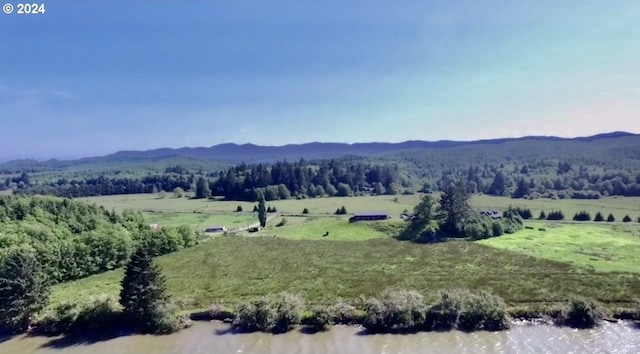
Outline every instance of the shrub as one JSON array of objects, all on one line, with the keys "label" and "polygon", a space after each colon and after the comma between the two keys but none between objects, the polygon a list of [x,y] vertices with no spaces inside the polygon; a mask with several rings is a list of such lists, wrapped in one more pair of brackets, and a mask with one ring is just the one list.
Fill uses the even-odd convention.
[{"label": "shrub", "polygon": [[630,216],[629,215],[625,215],[625,216],[622,221],[626,223],[629,222],[633,221],[632,220]]},{"label": "shrub", "polygon": [[564,324],[574,328],[582,328],[580,329],[592,328],[596,326],[604,319],[605,313],[603,307],[596,301],[580,297],[576,297],[569,300],[569,302],[560,312],[559,320]]},{"label": "shrub", "polygon": [[240,205],[238,205],[236,209],[236,212],[242,212],[243,210],[242,206]]},{"label": "shrub", "polygon": [[115,300],[108,296],[102,295],[91,299],[85,303],[79,303],[66,302],[59,304],[43,317],[37,328],[37,333],[48,335],[73,334],[78,335],[91,335],[108,333],[112,333],[125,327],[121,312]]},{"label": "shrub", "polygon": [[302,317],[302,312],[304,309],[304,301],[302,297],[296,294],[286,292],[282,292],[274,302],[276,315],[274,321],[273,330],[278,333],[283,333],[289,331],[292,327],[301,323]]},{"label": "shrub", "polygon": [[593,221],[597,222],[601,222],[604,221],[604,218],[601,212],[598,212],[595,216],[593,220]]},{"label": "shrub", "polygon": [[281,227],[286,225],[287,221],[287,219],[286,218],[282,218],[280,222],[277,225],[276,223],[276,227]]},{"label": "shrub", "polygon": [[495,236],[500,236],[504,234],[504,229],[502,225],[499,221],[495,221],[493,222],[492,223],[492,235]]},{"label": "shrub", "polygon": [[607,218],[607,222],[613,222],[615,221],[615,217],[610,213]]},{"label": "shrub", "polygon": [[345,215],[347,214],[347,210],[346,210],[345,206],[341,206],[343,207],[337,209],[335,213],[335,215]]},{"label": "shrub", "polygon": [[470,294],[463,299],[458,321],[457,327],[462,330],[472,330],[483,329],[492,331],[503,330],[510,327],[510,322],[508,317],[504,300],[498,296],[484,292],[477,294]]},{"label": "shrub", "polygon": [[122,313],[118,308],[117,301],[107,295],[102,295],[91,299],[89,303],[85,305],[81,308],[73,325],[72,331],[77,333],[79,332],[91,334],[109,332],[113,332],[122,327]]},{"label": "shrub", "polygon": [[302,212],[302,214],[309,214],[309,212],[308,208],[304,208]]},{"label": "shrub", "polygon": [[498,296],[486,292],[482,292],[475,294],[465,290],[455,289],[440,292],[437,301],[428,309],[427,314],[426,327],[430,329],[447,330],[456,327],[462,330],[468,330],[484,329],[493,331],[507,329],[510,325],[510,321],[506,310],[506,306],[503,299]]},{"label": "shrub", "polygon": [[561,210],[557,210],[559,211],[551,211],[547,216],[547,220],[564,220],[565,217]]},{"label": "shrub", "polygon": [[539,215],[538,219],[541,220],[545,220],[547,216],[546,215],[544,211],[545,210],[542,210]]},{"label": "shrub", "polygon": [[286,332],[295,325],[301,323],[304,305],[304,301],[299,295],[283,292],[277,298],[273,299],[264,297],[256,301],[243,303],[238,306],[236,312],[236,317],[233,321],[232,326],[249,332],[271,330],[278,333]]},{"label": "shrub", "polygon": [[80,311],[77,303],[73,302],[64,302],[57,305],[48,313],[43,317],[36,328],[38,334],[49,335],[53,336],[70,333],[75,323]]},{"label": "shrub", "polygon": [[426,316],[425,327],[427,329],[442,330],[449,330],[455,327],[457,324],[462,304],[462,298],[467,295],[466,291],[455,289],[451,290],[445,291],[440,291],[437,296],[437,300],[428,308]]},{"label": "shrub", "polygon": [[265,331],[272,327],[276,317],[275,310],[272,303],[265,297],[253,302],[244,302],[239,305],[236,310],[236,316],[232,323],[232,327],[241,329],[248,332],[261,331]]},{"label": "shrub", "polygon": [[380,299],[374,298],[369,298],[364,305],[364,309],[366,316],[362,324],[366,329],[372,332],[379,332],[383,331],[387,329],[387,325],[385,322],[385,309],[384,305]]},{"label": "shrub", "polygon": [[315,306],[311,308],[311,313],[308,319],[308,325],[314,329],[321,331],[326,330],[328,326],[333,324],[334,322],[335,315],[332,308],[324,306]]},{"label": "shrub", "polygon": [[256,205],[254,205],[254,207],[252,211],[253,212],[258,212],[259,210],[258,211],[258,206]]},{"label": "shrub", "polygon": [[591,217],[589,213],[585,211],[581,211],[577,213],[576,213],[573,218],[574,221],[590,221],[591,219]]},{"label": "shrub", "polygon": [[356,307],[344,301],[340,300],[332,307],[332,312],[334,312],[335,316],[337,322],[345,324],[352,324],[357,322],[359,315],[358,311]]},{"label": "shrub", "polygon": [[522,219],[531,219],[533,216],[531,210],[527,208],[524,208],[516,207],[515,210]]}]

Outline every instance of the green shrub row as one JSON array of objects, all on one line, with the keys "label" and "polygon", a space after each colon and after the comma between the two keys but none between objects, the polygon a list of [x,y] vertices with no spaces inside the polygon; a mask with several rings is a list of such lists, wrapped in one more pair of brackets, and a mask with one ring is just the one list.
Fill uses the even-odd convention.
[{"label": "green shrub row", "polygon": [[299,324],[317,331],[321,331],[334,324],[360,324],[370,333],[392,333],[458,329],[464,331],[474,331],[479,330],[498,331],[510,328],[511,317],[550,317],[555,323],[576,328],[590,328],[598,325],[605,317],[603,306],[595,301],[579,297],[572,298],[563,305],[540,311],[517,309],[510,314],[503,299],[496,295],[484,291],[474,292],[464,289],[450,289],[426,297],[417,292],[408,290],[398,290],[386,291],[377,296],[366,299],[361,299],[358,307],[341,301],[332,306],[315,306],[305,307],[305,301],[300,295],[283,292],[278,295],[242,303],[232,311],[218,305],[213,306],[209,312],[193,314],[191,320],[219,320],[230,321],[234,329],[246,332],[260,331],[278,333],[287,332]]}]

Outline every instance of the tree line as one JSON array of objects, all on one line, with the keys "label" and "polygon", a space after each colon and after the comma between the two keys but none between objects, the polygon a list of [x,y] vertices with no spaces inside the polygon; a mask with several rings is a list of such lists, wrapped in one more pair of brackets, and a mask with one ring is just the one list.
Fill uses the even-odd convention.
[{"label": "tree line", "polygon": [[0,260],[13,247],[27,247],[33,250],[50,282],[55,283],[81,278],[123,266],[135,248],[143,243],[153,255],[160,255],[195,245],[199,239],[199,233],[187,226],[175,227],[164,227],[159,230],[152,229],[140,212],[127,210],[120,213],[83,202],[44,196],[0,196]]},{"label": "tree line", "polygon": [[375,195],[409,193],[417,191],[442,191],[445,186],[458,179],[464,179],[469,192],[514,198],[593,199],[609,196],[640,196],[640,173],[635,169],[622,165],[617,168],[591,161],[577,163],[561,160],[538,160],[475,164],[471,161],[464,166],[459,161],[448,164],[426,163],[414,158],[403,158],[377,160],[348,158],[314,161],[280,162],[248,165],[240,164],[219,172],[191,171],[179,166],[167,167],[163,173],[141,177],[102,177],[67,180],[63,178],[48,183],[35,181],[26,172],[6,179],[4,186],[22,194],[44,194],[65,197],[80,197],[121,194],[168,192],[179,190],[194,192],[197,198],[207,198],[211,196],[221,196],[229,200],[257,201],[259,189],[267,201],[294,198],[311,198],[325,196]]}]

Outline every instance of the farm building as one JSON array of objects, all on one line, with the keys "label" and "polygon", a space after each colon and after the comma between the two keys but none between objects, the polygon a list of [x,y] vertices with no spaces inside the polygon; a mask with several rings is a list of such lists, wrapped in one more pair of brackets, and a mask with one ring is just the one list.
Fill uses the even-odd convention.
[{"label": "farm building", "polygon": [[359,221],[370,221],[385,220],[390,218],[389,214],[385,212],[367,212],[363,213],[354,213],[352,217],[349,220],[350,224],[351,223]]},{"label": "farm building", "polygon": [[498,219],[502,218],[502,213],[496,210],[484,210],[482,213],[487,216],[488,216],[493,219]]},{"label": "farm building", "polygon": [[224,226],[213,226],[205,229],[205,232],[208,233],[212,233],[223,232],[227,231],[227,228]]}]

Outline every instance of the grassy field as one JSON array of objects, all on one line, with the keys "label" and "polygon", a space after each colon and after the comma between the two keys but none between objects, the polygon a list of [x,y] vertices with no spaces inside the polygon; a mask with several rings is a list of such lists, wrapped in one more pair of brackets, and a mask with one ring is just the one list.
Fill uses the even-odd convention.
[{"label": "grassy field", "polygon": [[[600,272],[624,272],[640,274],[640,225],[636,224],[627,225],[623,224],[605,225],[599,225],[595,223],[567,223],[529,222],[527,225],[535,229],[525,229],[514,234],[478,241],[478,243],[496,248],[509,250],[537,257],[590,268]],[[542,227],[547,231],[538,231]]]},{"label": "grassy field", "polygon": [[[377,222],[362,222],[349,224],[346,217],[286,217],[287,221],[286,225],[281,227],[274,226],[283,218],[277,218],[268,227],[259,233],[264,236],[274,236],[300,240],[340,240],[359,241],[380,238],[389,238],[397,235],[405,224],[402,220],[392,220]],[[328,231],[329,235],[325,236]]]},{"label": "grassy field", "polygon": [[[215,237],[198,246],[159,258],[158,262],[165,272],[170,292],[175,298],[193,299],[193,307],[207,306],[217,301],[234,304],[242,300],[285,290],[299,292],[315,303],[331,303],[338,297],[351,298],[375,294],[386,288],[407,288],[424,292],[453,287],[465,287],[490,290],[502,296],[512,305],[555,302],[574,294],[595,298],[612,306],[629,302],[640,294],[640,224],[526,221],[528,228],[515,234],[474,242],[459,241],[428,245],[421,245],[397,241],[392,238],[404,226],[397,216],[404,209],[411,210],[418,201],[419,195],[392,197],[327,198],[270,202],[288,220],[285,226],[277,227],[281,214],[268,223],[267,228],[250,237],[234,236]],[[225,224],[228,228],[258,221],[252,212],[253,203],[228,202],[179,198],[158,199],[156,195],[129,195],[85,199],[118,210],[132,208],[145,211],[150,221],[168,224]],[[640,198],[606,198],[599,200],[518,200],[475,195],[472,202],[475,207],[501,209],[511,205],[529,208],[535,213],[561,209],[570,218],[578,210],[613,212],[618,220],[628,213],[635,219],[640,213]],[[122,269],[55,286],[51,302],[105,293],[117,296]],[[395,220],[349,224],[346,218],[330,215],[343,204],[349,212],[381,210],[393,213]],[[311,213],[307,217],[288,215],[300,213],[306,207]],[[246,212],[234,213],[239,204]]]},{"label": "grassy field", "polygon": [[[597,200],[555,200],[547,199],[527,200],[481,195],[474,195],[471,200],[474,207],[485,209],[504,209],[510,205],[530,208],[536,218],[541,210],[548,212],[552,210],[562,210],[569,221],[577,211],[586,210],[594,216],[596,212],[600,211],[606,215],[611,212],[619,222],[628,213],[635,221],[640,215],[640,197],[610,197]],[[169,193],[165,199],[160,199],[154,194],[138,194],[134,195],[125,195],[82,198],[87,201],[102,205],[110,209],[121,210],[128,208],[146,211],[158,211],[176,213],[188,213],[199,212],[207,214],[233,213],[238,205],[242,206],[244,211],[251,212],[255,203],[209,200],[194,200],[186,198],[173,198]],[[397,217],[404,209],[411,210],[419,202],[420,194],[413,195],[350,197],[338,198],[321,198],[298,200],[283,200],[266,203],[276,207],[279,213],[300,214],[304,208],[308,208],[311,214],[332,214],[338,208],[344,205],[349,213],[368,211],[386,211]]]},{"label": "grassy field", "polygon": [[[262,237],[235,237],[215,238],[196,247],[158,258],[158,262],[166,275],[169,292],[177,299],[191,298],[194,307],[207,306],[217,301],[234,304],[242,300],[287,290],[302,293],[311,303],[332,303],[339,297],[350,299],[363,295],[373,295],[387,288],[407,288],[427,292],[443,288],[460,287],[491,290],[502,296],[512,305],[560,301],[572,293],[595,298],[610,304],[627,302],[640,293],[640,276],[636,274],[598,273],[587,268],[578,268],[565,263],[541,259],[472,242],[459,241],[430,245],[419,245],[387,238],[356,241],[289,240],[284,238]],[[52,295],[52,304],[71,298],[76,299],[105,293],[117,296],[123,272],[118,270],[55,286]]]}]

